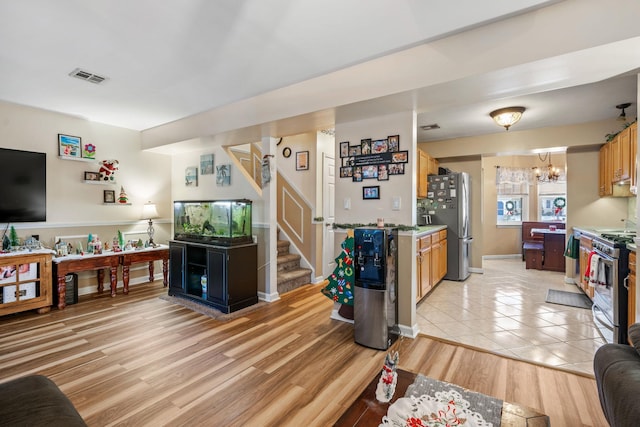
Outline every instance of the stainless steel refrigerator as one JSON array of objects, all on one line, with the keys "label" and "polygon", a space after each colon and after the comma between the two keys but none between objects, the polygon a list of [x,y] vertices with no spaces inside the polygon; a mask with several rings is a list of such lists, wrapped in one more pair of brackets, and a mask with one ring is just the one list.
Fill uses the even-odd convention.
[{"label": "stainless steel refrigerator", "polygon": [[432,224],[447,226],[447,273],[443,279],[462,281],[469,277],[469,270],[470,248],[472,239],[470,211],[471,191],[470,176],[466,173],[453,173],[446,175],[428,176],[428,184],[426,210]]}]

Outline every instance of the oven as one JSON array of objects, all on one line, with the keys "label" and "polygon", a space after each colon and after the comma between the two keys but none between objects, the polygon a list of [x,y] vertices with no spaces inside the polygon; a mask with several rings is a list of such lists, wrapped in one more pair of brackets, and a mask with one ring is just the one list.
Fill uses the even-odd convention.
[{"label": "oven", "polygon": [[594,238],[593,243],[594,254],[598,255],[597,272],[598,279],[594,286],[594,293],[592,310],[595,324],[605,340],[611,343],[627,343],[627,331],[628,293],[624,283],[628,273],[628,259],[629,251],[626,246],[629,240],[626,236],[603,235],[599,238]]}]

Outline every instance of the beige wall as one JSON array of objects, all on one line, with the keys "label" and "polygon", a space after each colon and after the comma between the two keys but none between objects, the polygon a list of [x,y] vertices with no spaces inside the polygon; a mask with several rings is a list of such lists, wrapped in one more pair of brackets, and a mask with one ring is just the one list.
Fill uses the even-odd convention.
[{"label": "beige wall", "polygon": [[[43,223],[12,223],[21,239],[37,233],[45,246],[52,247],[56,236],[97,235],[104,241],[111,242],[118,230],[129,233],[131,237],[146,239],[147,222],[141,218],[142,206],[149,200],[156,203],[160,218],[154,220],[156,232],[154,240],[159,243],[166,243],[171,233],[171,186],[171,160],[169,156],[141,151],[141,138],[139,132],[96,123],[80,118],[4,102],[0,102],[0,147],[47,153],[47,221]],[[117,185],[92,185],[83,182],[84,171],[98,171],[98,163],[58,159],[57,133],[67,134],[81,137],[83,143],[92,143],[97,146],[96,155],[97,160],[116,159],[120,162],[120,170],[116,173]],[[113,189],[119,194],[121,185],[127,192],[131,205],[103,205],[103,189]],[[95,272],[79,274],[79,295],[96,292]],[[146,266],[141,264],[131,268],[131,284],[146,280]],[[155,269],[156,277],[162,274],[158,264]],[[76,245],[80,238],[72,238],[71,243]],[[118,277],[120,288],[122,277],[120,272]]]}]

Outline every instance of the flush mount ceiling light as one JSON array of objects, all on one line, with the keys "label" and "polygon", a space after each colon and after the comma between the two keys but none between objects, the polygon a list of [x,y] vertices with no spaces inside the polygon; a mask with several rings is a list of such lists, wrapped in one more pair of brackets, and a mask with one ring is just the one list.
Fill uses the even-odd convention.
[{"label": "flush mount ceiling light", "polygon": [[507,107],[505,108],[499,109],[491,112],[490,115],[498,125],[503,126],[508,131],[511,126],[516,123],[521,119],[522,115],[525,110],[525,107]]},{"label": "flush mount ceiling light", "polygon": [[626,108],[630,107],[631,103],[621,103],[623,104],[616,105],[616,108],[621,110],[621,112],[617,119],[619,121],[626,121],[626,117],[625,110]]},{"label": "flush mount ceiling light", "polygon": [[436,123],[433,124],[420,126],[421,129],[426,131],[429,130],[433,130],[438,129],[441,127]]}]

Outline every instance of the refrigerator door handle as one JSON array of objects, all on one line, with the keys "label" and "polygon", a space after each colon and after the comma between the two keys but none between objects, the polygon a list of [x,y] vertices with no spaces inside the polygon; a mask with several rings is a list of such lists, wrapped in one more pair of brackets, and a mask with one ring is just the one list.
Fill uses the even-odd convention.
[{"label": "refrigerator door handle", "polygon": [[472,237],[467,237],[469,238],[464,238],[463,241],[463,243],[470,243],[474,240],[473,239]]}]

